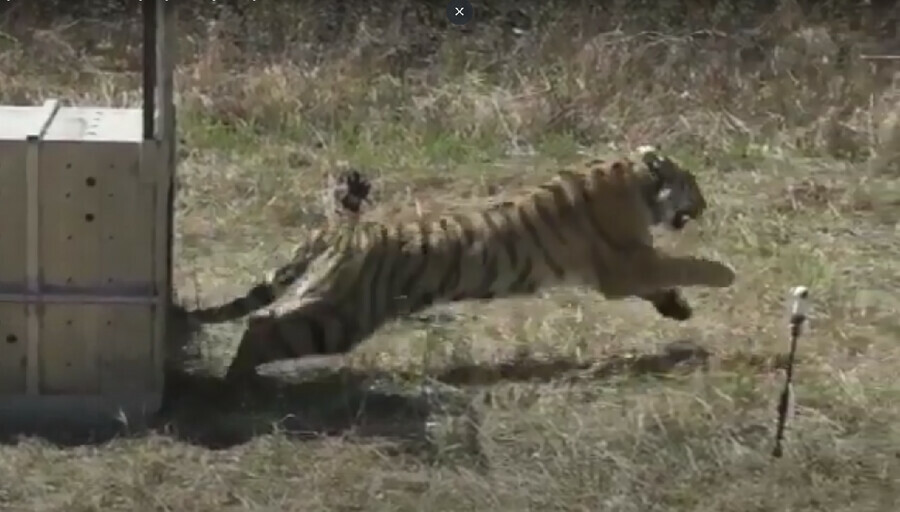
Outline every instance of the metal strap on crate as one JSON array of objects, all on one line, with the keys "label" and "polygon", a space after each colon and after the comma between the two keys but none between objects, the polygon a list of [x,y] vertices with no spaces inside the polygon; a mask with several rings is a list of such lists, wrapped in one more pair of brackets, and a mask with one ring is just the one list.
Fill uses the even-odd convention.
[{"label": "metal strap on crate", "polygon": [[[41,124],[34,132],[27,134],[26,165],[26,264],[27,288],[30,295],[40,294],[40,231],[40,221],[39,217],[40,205],[40,184],[39,165],[40,144],[59,108],[59,101],[49,100],[43,104],[44,113]],[[26,307],[27,315],[26,331],[27,345],[26,389],[27,395],[37,395],[39,391],[39,369],[38,360],[40,333],[40,325],[36,303],[28,303]]]}]

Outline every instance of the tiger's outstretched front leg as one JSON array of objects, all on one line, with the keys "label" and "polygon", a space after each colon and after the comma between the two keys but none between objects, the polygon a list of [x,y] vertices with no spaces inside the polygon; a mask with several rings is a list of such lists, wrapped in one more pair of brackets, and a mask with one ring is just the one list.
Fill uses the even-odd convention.
[{"label": "tiger's outstretched front leg", "polygon": [[721,262],[695,256],[674,256],[658,251],[651,247],[646,247],[632,252],[629,256],[624,271],[631,281],[629,285],[635,288],[631,293],[638,296],[663,290],[688,286],[705,286],[711,288],[727,288],[733,284],[736,276],[733,269]]},{"label": "tiger's outstretched front leg", "polygon": [[[693,313],[691,306],[682,294],[678,286],[669,288],[661,288],[651,292],[640,294],[639,297],[651,303],[659,314],[667,318],[680,321],[685,321],[691,318]],[[726,275],[730,272],[733,280],[733,271],[723,264],[710,260],[699,260],[691,263],[679,270],[681,272],[686,272],[704,282],[699,284],[709,286],[724,285],[728,280]],[[700,274],[691,274],[692,271],[700,270]]]},{"label": "tiger's outstretched front leg", "polygon": [[624,265],[614,277],[600,284],[600,291],[608,298],[622,298],[628,296],[637,296],[652,303],[654,307],[662,316],[678,320],[688,320],[692,315],[692,309],[678,288],[689,286],[728,287],[735,281],[735,273],[731,268],[721,262],[692,256],[672,256],[656,251],[651,245],[632,251]]},{"label": "tiger's outstretched front leg", "polygon": [[694,256],[675,256],[654,252],[650,258],[636,258],[637,270],[642,277],[640,284],[650,286],[655,290],[675,288],[689,286],[701,286],[719,288],[729,287],[735,282],[736,275],[733,269],[722,262]]}]

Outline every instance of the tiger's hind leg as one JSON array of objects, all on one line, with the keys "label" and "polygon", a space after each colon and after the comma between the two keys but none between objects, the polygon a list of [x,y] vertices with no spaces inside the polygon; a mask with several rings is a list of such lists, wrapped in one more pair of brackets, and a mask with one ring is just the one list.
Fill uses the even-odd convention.
[{"label": "tiger's hind leg", "polygon": [[354,347],[360,338],[356,323],[324,300],[308,300],[299,304],[280,308],[278,312],[271,311],[251,316],[225,377],[228,382],[252,381],[256,376],[256,369],[261,365],[277,361],[312,356],[345,353]]},{"label": "tiger's hind leg", "polygon": [[[244,384],[252,382],[257,377],[256,368],[265,362],[273,349],[271,340],[278,340],[276,321],[273,315],[254,315],[250,318],[238,345],[237,350],[226,372],[225,381],[232,384]],[[287,352],[287,347],[281,347],[283,352]]]}]

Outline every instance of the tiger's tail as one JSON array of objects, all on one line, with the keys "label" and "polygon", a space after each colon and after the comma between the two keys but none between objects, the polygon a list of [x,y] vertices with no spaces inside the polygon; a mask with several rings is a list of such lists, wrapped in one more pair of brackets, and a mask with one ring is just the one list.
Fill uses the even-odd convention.
[{"label": "tiger's tail", "polygon": [[327,229],[321,229],[315,232],[309,241],[298,248],[290,262],[278,269],[267,279],[255,285],[244,295],[220,305],[186,312],[188,319],[200,324],[222,323],[240,318],[274,303],[299,279],[303,277],[312,262],[332,246],[339,253],[345,253],[350,247],[353,236],[349,236],[357,222],[362,203],[369,202],[371,183],[363,174],[353,168],[338,176],[336,183],[332,187],[332,194],[337,203],[337,213],[349,216],[336,234]]},{"label": "tiger's tail", "polygon": [[220,305],[194,310],[188,312],[189,318],[202,324],[214,324],[235,320],[272,304],[280,297],[305,273],[308,266],[308,261],[293,261],[277,270],[270,278],[254,285],[246,294]]},{"label": "tiger's tail", "polygon": [[315,234],[312,241],[300,247],[295,253],[291,261],[279,268],[266,279],[256,284],[245,294],[221,305],[198,309],[187,312],[188,317],[197,323],[206,324],[222,323],[240,318],[272,304],[287,292],[293,284],[303,277],[314,260],[331,250],[335,250],[339,253],[347,251],[348,247],[347,239],[335,241],[330,239],[326,231],[322,230]]}]

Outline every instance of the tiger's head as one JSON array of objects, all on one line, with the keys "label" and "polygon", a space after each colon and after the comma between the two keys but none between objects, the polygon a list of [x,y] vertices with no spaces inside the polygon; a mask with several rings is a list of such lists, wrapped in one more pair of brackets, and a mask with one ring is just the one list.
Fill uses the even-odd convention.
[{"label": "tiger's head", "polygon": [[692,219],[698,219],[707,207],[705,199],[693,174],[667,157],[659,156],[656,149],[650,146],[641,146],[638,150],[652,180],[652,185],[648,191],[648,200],[654,224],[660,224],[672,230],[680,230]]}]

